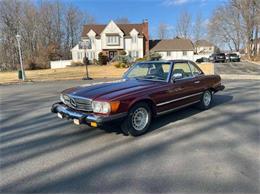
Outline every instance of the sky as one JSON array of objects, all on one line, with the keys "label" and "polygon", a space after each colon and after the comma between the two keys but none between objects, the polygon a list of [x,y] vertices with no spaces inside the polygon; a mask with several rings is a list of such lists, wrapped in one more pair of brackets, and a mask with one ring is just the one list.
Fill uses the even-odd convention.
[{"label": "sky", "polygon": [[131,23],[141,23],[144,19],[148,19],[149,25],[149,32],[154,40],[158,34],[158,27],[160,23],[165,23],[168,27],[169,35],[171,39],[176,31],[175,27],[177,19],[182,11],[185,10],[191,14],[194,23],[196,16],[200,11],[203,19],[203,24],[205,27],[209,20],[214,9],[227,0],[62,0],[66,3],[71,3],[79,7],[82,11],[86,12],[94,17],[97,23],[103,24],[107,24],[110,20],[114,20],[121,17],[127,17]]}]

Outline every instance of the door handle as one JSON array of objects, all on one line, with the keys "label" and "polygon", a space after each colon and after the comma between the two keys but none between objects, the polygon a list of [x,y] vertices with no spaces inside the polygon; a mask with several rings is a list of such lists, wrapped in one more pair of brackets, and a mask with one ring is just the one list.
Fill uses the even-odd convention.
[{"label": "door handle", "polygon": [[201,82],[200,81],[196,81],[193,83],[197,84]]},{"label": "door handle", "polygon": [[168,91],[169,93],[173,93],[179,91],[183,90],[181,89],[183,88],[179,87],[174,89],[169,89]]}]

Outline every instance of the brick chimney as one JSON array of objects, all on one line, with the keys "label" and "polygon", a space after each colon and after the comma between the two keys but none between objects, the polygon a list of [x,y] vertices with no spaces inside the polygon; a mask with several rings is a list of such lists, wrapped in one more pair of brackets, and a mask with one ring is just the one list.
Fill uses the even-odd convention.
[{"label": "brick chimney", "polygon": [[143,27],[144,41],[145,41],[144,44],[144,54],[147,55],[149,54],[149,34],[148,21],[149,20],[145,19],[143,21]]}]

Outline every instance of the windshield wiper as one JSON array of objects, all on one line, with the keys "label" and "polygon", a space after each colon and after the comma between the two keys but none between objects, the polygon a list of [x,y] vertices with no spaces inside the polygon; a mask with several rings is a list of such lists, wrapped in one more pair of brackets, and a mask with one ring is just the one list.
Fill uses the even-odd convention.
[{"label": "windshield wiper", "polygon": [[150,75],[148,76],[144,76],[144,78],[149,79],[154,79],[163,80],[165,79],[159,76],[154,75]]},{"label": "windshield wiper", "polygon": [[147,80],[151,79],[164,80],[166,80],[164,78],[154,75],[150,75],[148,76],[144,76],[134,77],[137,79],[149,79]]}]

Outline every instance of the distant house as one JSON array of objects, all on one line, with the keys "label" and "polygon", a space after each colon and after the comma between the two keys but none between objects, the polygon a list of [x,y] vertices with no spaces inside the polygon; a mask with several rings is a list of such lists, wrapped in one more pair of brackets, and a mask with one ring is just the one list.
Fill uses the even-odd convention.
[{"label": "distant house", "polygon": [[193,43],[188,39],[177,38],[179,37],[172,39],[158,40],[154,40],[150,41],[150,45],[151,45],[150,53],[152,52],[156,52],[160,54],[161,55],[163,60],[182,59],[194,60],[193,59],[194,54],[194,50]]},{"label": "distant house", "polygon": [[195,49],[195,53],[200,54],[211,54],[215,52],[216,52],[217,47],[213,44],[206,40],[200,40],[196,41],[194,45]]},{"label": "distant house", "polygon": [[[144,19],[143,23],[135,24],[117,24],[112,21],[105,25],[96,24],[84,25],[82,35],[82,40],[89,43],[89,46],[86,50],[86,54],[89,60],[91,61],[98,58],[98,53],[102,52],[107,55],[110,60],[116,55],[120,54],[120,51],[124,51],[130,56],[134,58],[142,58],[149,50],[149,42],[148,21]],[[85,54],[85,50],[78,44],[71,50],[72,54],[72,60],[82,62]]]}]

